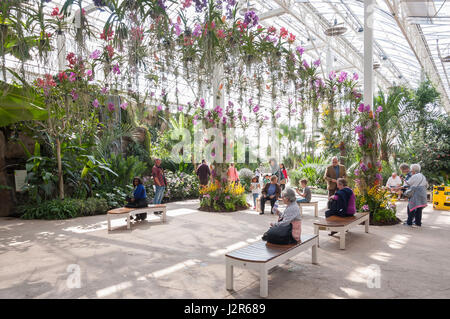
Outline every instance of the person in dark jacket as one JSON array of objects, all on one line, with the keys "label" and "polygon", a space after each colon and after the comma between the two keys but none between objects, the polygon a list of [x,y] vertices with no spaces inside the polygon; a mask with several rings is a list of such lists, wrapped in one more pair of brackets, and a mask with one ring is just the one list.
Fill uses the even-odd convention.
[{"label": "person in dark jacket", "polygon": [[327,218],[331,216],[349,217],[354,215],[356,211],[355,200],[355,196],[351,188],[347,187],[347,181],[340,177],[337,181],[337,187],[338,191],[332,197],[331,195],[329,199],[331,203],[329,209],[324,213]]},{"label": "person in dark jacket", "polygon": [[281,188],[279,184],[277,184],[278,179],[275,175],[271,177],[271,182],[265,185],[262,191],[262,195],[260,200],[261,210],[260,215],[264,214],[265,205],[265,201],[269,200],[271,204],[271,214],[274,214],[273,209],[274,206],[276,201],[280,198],[281,194]]},{"label": "person in dark jacket", "polygon": [[[356,212],[356,198],[352,189],[347,186],[347,181],[343,178],[337,178],[337,191],[334,195],[329,197],[329,209],[325,213],[326,218],[333,216],[345,217],[349,217],[353,216]],[[332,231],[329,235],[331,236],[338,232]]]},{"label": "person in dark jacket", "polygon": [[204,186],[208,185],[210,174],[211,176],[211,172],[209,166],[207,165],[205,160],[203,159],[201,164],[197,169],[196,173],[199,178],[200,184],[200,186]]},{"label": "person in dark jacket", "polygon": [[[144,186],[141,180],[138,176],[133,179],[133,183],[134,189],[133,196],[132,198],[127,196],[126,200],[127,200],[128,203],[124,206],[126,207],[131,208],[141,208],[146,207],[148,206],[147,199],[146,191]],[[136,221],[143,220],[145,220],[147,216],[147,213],[139,213],[141,214],[136,214]]]}]

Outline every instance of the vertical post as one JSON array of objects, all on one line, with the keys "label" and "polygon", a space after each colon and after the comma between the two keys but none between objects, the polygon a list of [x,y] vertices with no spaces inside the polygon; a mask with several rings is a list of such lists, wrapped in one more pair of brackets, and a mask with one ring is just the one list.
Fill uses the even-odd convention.
[{"label": "vertical post", "polygon": [[318,264],[317,252],[318,240],[318,236],[315,240],[315,242],[313,246],[312,247],[312,264]]},{"label": "vertical post", "polygon": [[64,34],[61,30],[57,32],[57,44],[58,64],[58,69],[59,71],[63,71],[65,67],[66,51],[65,35]]},{"label": "vertical post", "polygon": [[229,261],[227,257],[226,258],[226,289],[229,290],[233,290],[233,266]]},{"label": "vertical post", "polygon": [[373,41],[374,13],[375,4],[374,0],[364,0],[364,104],[368,104],[372,106],[373,102]]},{"label": "vertical post", "polygon": [[[333,65],[334,59],[332,50],[330,44],[327,45],[326,60],[326,77],[333,69]],[[329,40],[330,41],[332,41],[331,37]]]},{"label": "vertical post", "polygon": [[345,238],[346,234],[344,233],[346,233],[344,229],[340,231],[340,249],[343,249],[341,250],[345,249]]},{"label": "vertical post", "polygon": [[267,297],[268,295],[268,269],[267,269],[265,264],[263,262],[260,267],[260,296],[263,297]]},{"label": "vertical post", "polygon": [[317,247],[320,247],[319,240],[319,227],[318,225],[314,225],[314,234],[318,236],[317,239]]}]

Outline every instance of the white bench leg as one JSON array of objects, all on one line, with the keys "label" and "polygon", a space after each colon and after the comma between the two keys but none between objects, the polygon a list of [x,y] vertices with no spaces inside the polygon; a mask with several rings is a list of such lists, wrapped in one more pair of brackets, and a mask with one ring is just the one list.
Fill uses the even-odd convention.
[{"label": "white bench leg", "polygon": [[318,238],[315,239],[316,242],[317,243],[312,246],[312,264],[318,264],[317,252],[318,242]]},{"label": "white bench leg", "polygon": [[318,235],[317,240],[317,247],[320,247],[319,242],[319,227],[318,225],[314,225],[314,234],[317,235]]},{"label": "white bench leg", "polygon": [[303,218],[303,211],[302,213],[303,210],[301,205],[299,205],[300,213],[301,218]]},{"label": "white bench leg", "polygon": [[261,265],[260,272],[260,296],[263,297],[267,297],[268,295],[268,271],[265,265]]},{"label": "white bench leg", "polygon": [[164,224],[166,221],[166,209],[164,209],[161,215],[161,219]]},{"label": "white bench leg", "polygon": [[127,229],[130,229],[131,227],[131,215],[132,214],[128,213],[127,218]]},{"label": "white bench leg", "polygon": [[368,233],[369,233],[369,220],[368,218],[365,222],[365,232]]},{"label": "white bench leg", "polygon": [[107,214],[107,221],[108,227],[108,231],[111,231],[111,225],[110,214]]},{"label": "white bench leg", "polygon": [[315,211],[315,217],[318,217],[318,203],[315,203],[314,207]]},{"label": "white bench leg", "polygon": [[233,290],[233,265],[230,264],[227,258],[226,260],[226,289],[229,290]]},{"label": "white bench leg", "polygon": [[340,231],[340,249],[345,249],[345,235],[346,231],[345,230],[341,230],[343,231]]}]

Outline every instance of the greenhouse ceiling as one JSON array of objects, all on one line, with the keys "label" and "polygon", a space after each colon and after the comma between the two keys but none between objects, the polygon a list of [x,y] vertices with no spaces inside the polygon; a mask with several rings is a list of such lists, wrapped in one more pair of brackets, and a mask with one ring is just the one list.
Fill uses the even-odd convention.
[{"label": "greenhouse ceiling", "polygon": [[[432,81],[441,94],[441,98],[446,111],[450,112],[450,26],[450,1],[442,0],[427,1],[415,0],[376,0],[374,32],[374,65],[375,85],[381,89],[400,84],[415,88],[426,76]],[[333,70],[359,73],[363,80],[364,42],[364,0],[240,0],[242,16],[247,10],[254,10],[260,18],[260,23],[265,26],[283,26],[296,35],[297,42],[306,48],[307,55],[314,59],[320,58],[322,62],[321,71],[324,76]],[[93,6],[92,1],[81,1],[90,17],[89,21],[100,30],[109,16],[108,12]],[[35,75],[59,68],[55,55],[45,66],[28,63],[27,71]],[[181,2],[169,4],[169,11],[175,16]],[[56,6],[62,7],[64,0],[52,0],[49,8]],[[75,45],[68,39],[66,45],[68,50],[76,51]],[[94,50],[96,43],[92,42],[87,45]],[[10,65],[17,67],[13,60]],[[334,30],[341,30],[333,35]]]},{"label": "greenhouse ceiling", "polygon": [[[416,87],[426,74],[439,90],[447,112],[450,112],[450,62],[444,62],[450,59],[450,1],[442,0],[429,1],[411,0],[376,0],[374,32],[374,62],[378,67],[375,72],[377,86],[384,87],[399,84]],[[364,30],[364,0],[290,0],[259,0],[257,1],[243,1],[243,5],[247,5],[254,8],[267,24],[279,24],[296,31],[303,43],[311,48],[311,54],[320,57],[322,61],[327,61],[327,53],[330,49],[332,57],[328,56],[328,68],[340,70],[353,70],[362,74],[363,70]],[[335,26],[346,28],[344,35],[327,36],[324,31]],[[420,73],[423,68],[425,74]]]}]

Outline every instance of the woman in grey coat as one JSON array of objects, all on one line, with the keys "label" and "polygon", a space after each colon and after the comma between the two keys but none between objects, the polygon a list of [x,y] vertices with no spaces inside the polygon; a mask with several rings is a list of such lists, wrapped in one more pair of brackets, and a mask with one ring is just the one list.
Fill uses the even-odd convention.
[{"label": "woman in grey coat", "polygon": [[421,168],[419,164],[411,164],[411,170],[412,176],[405,182],[409,187],[408,192],[413,192],[412,196],[408,200],[408,218],[405,225],[412,226],[413,221],[415,218],[415,225],[421,227],[422,212],[423,208],[427,206],[427,191],[428,183],[424,175],[420,172]]}]

